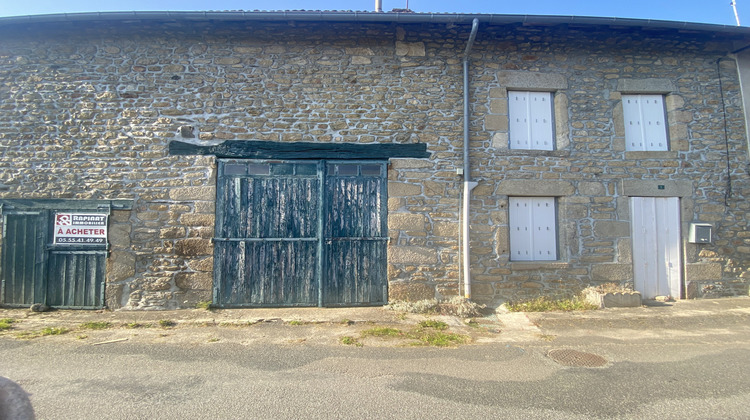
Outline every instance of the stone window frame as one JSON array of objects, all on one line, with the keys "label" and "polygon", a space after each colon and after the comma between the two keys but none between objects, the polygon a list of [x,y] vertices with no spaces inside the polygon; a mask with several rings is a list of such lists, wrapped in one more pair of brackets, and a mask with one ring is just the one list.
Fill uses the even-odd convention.
[{"label": "stone window frame", "polygon": [[[613,111],[613,120],[615,131],[615,136],[613,142],[613,150],[623,153],[625,159],[672,159],[678,157],[679,152],[688,151],[689,147],[687,122],[692,119],[690,113],[683,111],[684,99],[678,93],[677,88],[672,80],[660,78],[645,78],[641,79],[618,79],[616,91],[611,93],[610,98],[617,101]],[[640,95],[649,94],[662,95],[664,99],[669,150],[665,151],[626,151],[624,115],[622,101],[622,95],[628,94]]]},{"label": "stone window frame", "polygon": [[[568,213],[569,198],[574,195],[576,188],[571,182],[556,180],[505,180],[500,182],[495,192],[505,210],[505,226],[499,227],[496,236],[496,249],[497,255],[507,259],[508,264],[512,270],[530,270],[549,269],[553,270],[569,268],[570,246],[575,241],[576,229],[575,221],[571,221],[564,216]],[[556,199],[557,251],[557,259],[546,261],[514,261],[510,260],[509,198],[514,196],[537,197],[552,197]]]},{"label": "stone window frame", "polygon": [[[568,85],[567,78],[564,74],[522,71],[497,71],[496,78],[499,86],[490,88],[489,95],[489,108],[484,120],[484,129],[491,134],[492,145],[498,153],[509,154],[555,156],[569,154],[568,148],[570,144],[569,114],[567,93]],[[550,92],[552,97],[553,133],[555,144],[553,150],[511,149],[510,147],[508,91]]]}]

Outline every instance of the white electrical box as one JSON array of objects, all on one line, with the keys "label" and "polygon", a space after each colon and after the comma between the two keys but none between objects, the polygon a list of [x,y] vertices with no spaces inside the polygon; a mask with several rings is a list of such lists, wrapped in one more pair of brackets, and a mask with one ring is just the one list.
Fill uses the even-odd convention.
[{"label": "white electrical box", "polygon": [[712,243],[712,224],[695,222],[690,224],[689,228],[689,232],[688,243]]}]

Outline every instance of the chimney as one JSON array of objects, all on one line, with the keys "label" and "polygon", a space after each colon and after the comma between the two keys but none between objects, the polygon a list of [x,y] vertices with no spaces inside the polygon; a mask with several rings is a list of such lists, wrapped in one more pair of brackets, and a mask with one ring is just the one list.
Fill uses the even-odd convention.
[{"label": "chimney", "polygon": [[382,0],[375,0],[375,12],[382,12]]}]

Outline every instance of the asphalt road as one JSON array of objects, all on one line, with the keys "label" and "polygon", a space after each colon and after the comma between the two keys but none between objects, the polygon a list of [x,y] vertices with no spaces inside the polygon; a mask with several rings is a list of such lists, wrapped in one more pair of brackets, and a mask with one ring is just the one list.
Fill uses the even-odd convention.
[{"label": "asphalt road", "polygon": [[[313,325],[296,329],[285,323],[269,323],[250,329],[232,328],[230,336],[207,340],[214,332],[193,333],[186,329],[181,339],[166,332],[98,345],[102,339],[120,337],[111,334],[80,339],[71,334],[26,340],[0,336],[0,376],[10,377],[32,394],[31,399],[39,419],[113,419],[388,418],[436,418],[573,419],[604,418],[641,419],[750,419],[750,313],[745,309],[731,313],[727,311],[696,317],[677,317],[646,327],[638,315],[622,318],[609,315],[557,315],[531,316],[527,326],[491,336],[457,348],[400,347],[381,342],[367,342],[363,347],[345,346],[334,340],[307,340],[305,336],[320,335],[325,327]],[[601,367],[567,367],[550,357],[550,350],[567,349],[602,357],[607,363]],[[284,340],[265,340],[259,338],[285,336]],[[241,339],[253,329],[253,339]]]}]

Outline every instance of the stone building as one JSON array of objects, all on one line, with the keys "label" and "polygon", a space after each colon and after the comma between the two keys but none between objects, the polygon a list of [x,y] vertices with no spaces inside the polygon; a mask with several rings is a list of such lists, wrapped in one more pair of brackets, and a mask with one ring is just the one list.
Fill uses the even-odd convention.
[{"label": "stone building", "polygon": [[387,301],[464,295],[483,302],[574,294],[589,285],[612,283],[634,287],[646,294],[683,298],[747,294],[750,277],[750,165],[737,55],[750,43],[749,28],[673,22],[574,17],[345,12],[120,12],[0,18],[0,203],[2,207],[2,303],[13,307],[41,301],[58,307],[148,309],[191,307],[203,300],[224,306],[381,304]]}]

